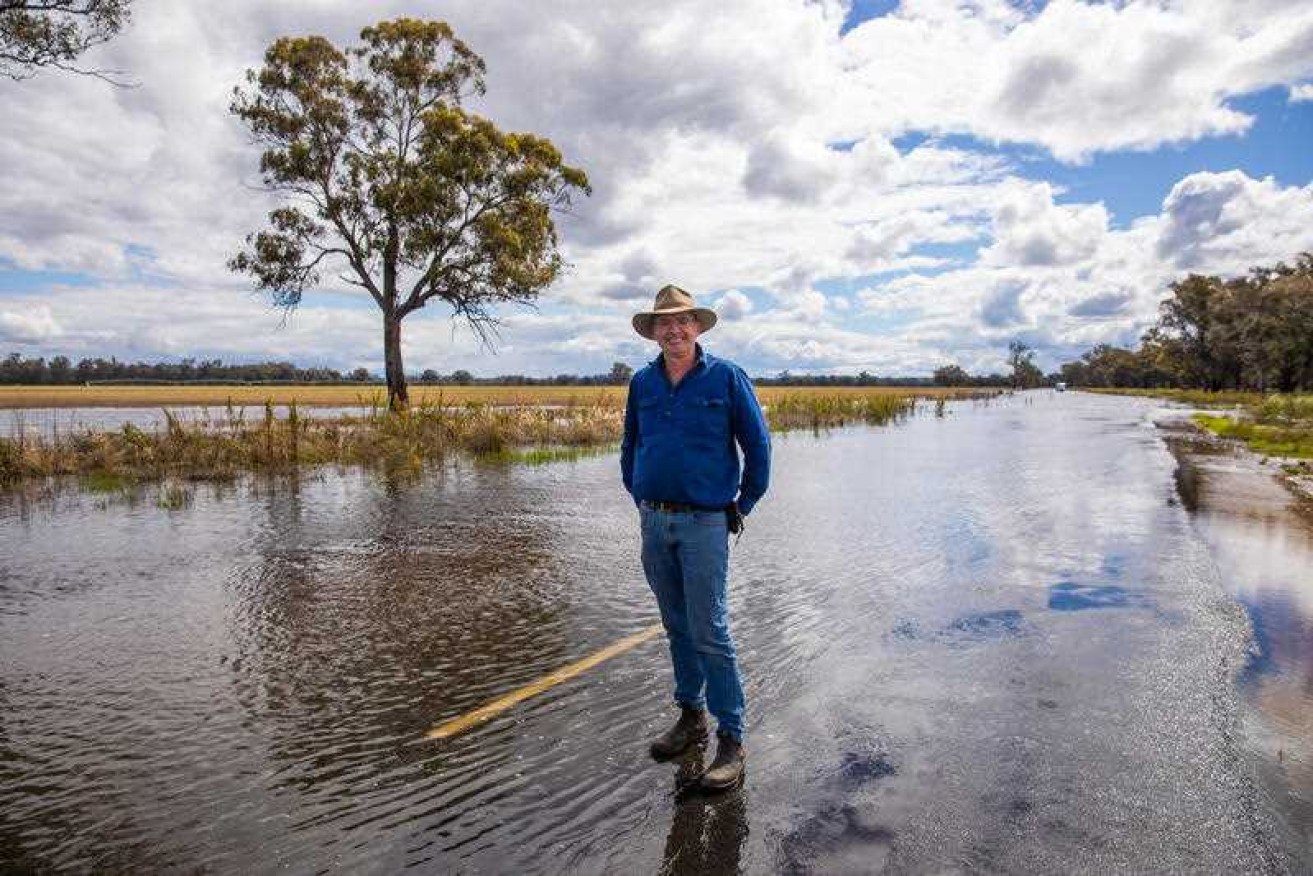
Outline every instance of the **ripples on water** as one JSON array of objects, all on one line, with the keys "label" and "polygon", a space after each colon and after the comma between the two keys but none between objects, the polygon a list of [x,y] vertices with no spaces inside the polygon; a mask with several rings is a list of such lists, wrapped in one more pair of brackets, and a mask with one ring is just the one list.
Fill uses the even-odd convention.
[{"label": "ripples on water", "polygon": [[345,871],[746,871],[992,868],[1061,872],[1066,866],[1250,870],[1275,858],[1238,751],[1234,674],[1245,659],[1246,619],[1221,590],[1210,558],[1172,494],[1172,462],[1134,401],[1036,394],[991,405],[956,405],[947,419],[916,418],[901,427],[778,437],[774,486],[733,552],[732,611],[749,694],[749,781],[742,791],[712,800],[675,795],[699,763],[652,764],[644,741],[672,717],[665,646],[652,642],[453,740],[425,741],[424,731],[653,622],[656,612],[638,565],[637,522],[612,456],[541,467],[449,467],[406,485],[330,469],[294,480],[249,480],[225,491],[202,488],[184,510],[72,493],[33,505],[0,499],[0,707],[0,864],[88,870]]}]

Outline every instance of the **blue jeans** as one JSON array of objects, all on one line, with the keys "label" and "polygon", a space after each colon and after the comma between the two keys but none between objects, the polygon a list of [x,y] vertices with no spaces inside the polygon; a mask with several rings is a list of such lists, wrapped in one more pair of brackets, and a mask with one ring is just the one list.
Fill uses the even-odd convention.
[{"label": "blue jeans", "polygon": [[660,511],[641,505],[642,560],[646,578],[655,595],[668,638],[675,679],[675,700],[682,705],[708,709],[718,722],[719,730],[741,741],[743,737],[744,694],[728,623],[727,586],[728,556],[728,531],[723,511],[680,513]]}]

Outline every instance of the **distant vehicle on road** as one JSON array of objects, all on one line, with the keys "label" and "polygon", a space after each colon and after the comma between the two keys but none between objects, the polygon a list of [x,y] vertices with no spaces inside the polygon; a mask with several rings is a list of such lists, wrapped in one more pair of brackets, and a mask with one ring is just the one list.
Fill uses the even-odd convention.
[{"label": "distant vehicle on road", "polygon": [[1055,391],[1060,392],[1064,392],[1067,387],[1066,383],[1059,381],[1054,384]]}]

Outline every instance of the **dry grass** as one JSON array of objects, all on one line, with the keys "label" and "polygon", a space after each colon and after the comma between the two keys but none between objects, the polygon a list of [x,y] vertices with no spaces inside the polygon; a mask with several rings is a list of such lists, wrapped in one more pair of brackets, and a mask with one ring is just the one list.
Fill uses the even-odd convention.
[{"label": "dry grass", "polygon": [[[250,406],[271,403],[277,406],[378,407],[387,403],[384,387],[352,385],[294,386],[181,385],[177,386],[0,386],[0,408],[140,407],[144,408]],[[627,388],[619,386],[410,386],[412,405],[461,405],[473,403],[501,406],[531,406],[548,405],[624,407]],[[932,398],[963,398],[982,394],[981,390],[951,388],[861,387],[768,387],[756,390],[766,406],[781,398],[870,398],[893,395]]]}]

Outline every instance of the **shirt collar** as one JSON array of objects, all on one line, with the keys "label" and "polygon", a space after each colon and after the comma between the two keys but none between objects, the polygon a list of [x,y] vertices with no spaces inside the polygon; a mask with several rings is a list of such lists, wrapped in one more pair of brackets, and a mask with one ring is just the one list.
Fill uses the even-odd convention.
[{"label": "shirt collar", "polygon": [[[691,373],[701,367],[708,367],[715,358],[704,351],[700,344],[695,342],[695,362],[693,368],[689,370]],[[658,353],[651,364],[664,372],[664,353]]]}]

